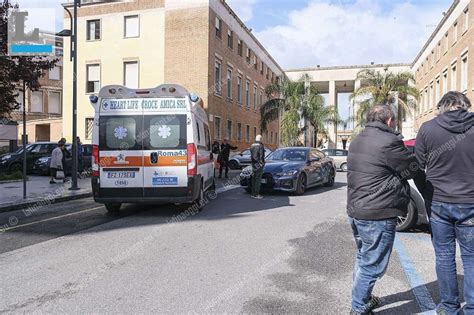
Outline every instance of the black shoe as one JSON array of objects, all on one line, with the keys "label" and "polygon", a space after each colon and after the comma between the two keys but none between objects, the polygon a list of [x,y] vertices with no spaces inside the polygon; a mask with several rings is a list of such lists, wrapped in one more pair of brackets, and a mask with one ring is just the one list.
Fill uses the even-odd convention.
[{"label": "black shoe", "polygon": [[51,181],[48,183],[52,184],[56,184],[56,182],[55,181]]},{"label": "black shoe", "polygon": [[372,295],[371,294],[371,298],[368,303],[368,308],[369,310],[373,310],[381,306],[382,304],[382,302],[380,298],[376,296]]}]

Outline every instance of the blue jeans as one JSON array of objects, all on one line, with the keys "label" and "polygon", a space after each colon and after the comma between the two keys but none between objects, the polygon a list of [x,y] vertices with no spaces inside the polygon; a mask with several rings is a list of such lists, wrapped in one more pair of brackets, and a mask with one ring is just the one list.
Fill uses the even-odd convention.
[{"label": "blue jeans", "polygon": [[349,222],[351,225],[357,248],[356,260],[353,275],[352,300],[352,309],[359,313],[364,313],[368,311],[368,304],[376,281],[383,276],[387,268],[394,243],[397,219],[396,218],[378,221],[349,218]]},{"label": "blue jeans", "polygon": [[432,231],[432,240],[436,256],[436,271],[438,280],[441,302],[438,306],[439,310],[443,310],[449,314],[460,314],[461,310],[458,287],[456,264],[456,239],[459,243],[464,270],[464,296],[466,303],[464,310],[464,314],[474,314],[474,204],[461,204],[445,203],[433,201],[431,205],[431,218],[430,223]]}]

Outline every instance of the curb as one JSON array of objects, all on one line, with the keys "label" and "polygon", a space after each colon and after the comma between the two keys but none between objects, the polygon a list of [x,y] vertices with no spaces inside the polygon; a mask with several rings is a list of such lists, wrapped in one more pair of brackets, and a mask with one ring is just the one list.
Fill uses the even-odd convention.
[{"label": "curb", "polygon": [[[12,180],[0,181],[0,185],[2,184],[6,184],[19,182],[23,182],[23,179],[14,179],[16,180]],[[30,179],[26,180],[29,181],[29,180]]]},{"label": "curb", "polygon": [[[36,199],[24,202],[9,204],[5,206],[0,206],[0,213],[3,213],[21,209],[28,208],[28,207],[33,206],[44,200],[43,198],[36,198]],[[51,200],[50,204],[58,203],[67,201],[72,200],[80,199],[90,197],[92,196],[92,192],[86,192],[84,193],[67,196],[60,196],[52,200]]]}]

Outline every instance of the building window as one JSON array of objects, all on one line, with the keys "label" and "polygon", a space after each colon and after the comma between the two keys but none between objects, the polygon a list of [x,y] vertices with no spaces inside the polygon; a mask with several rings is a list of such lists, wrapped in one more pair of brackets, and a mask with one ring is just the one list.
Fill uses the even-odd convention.
[{"label": "building window", "polygon": [[451,68],[451,91],[456,91],[457,89],[457,69],[456,64],[453,64]]},{"label": "building window", "polygon": [[437,104],[439,102],[440,98],[440,81],[439,76],[436,80],[435,91],[435,104]]},{"label": "building window", "polygon": [[253,140],[255,140],[257,135],[257,127],[254,127],[253,130],[254,134],[253,132]]},{"label": "building window", "polygon": [[239,76],[238,78],[237,87],[237,100],[239,104],[242,104],[242,77]]},{"label": "building window", "polygon": [[434,90],[433,83],[431,83],[430,88],[430,96],[429,109],[433,108],[434,104]]},{"label": "building window", "polygon": [[267,66],[266,71],[266,78],[268,81],[269,77],[269,69]]},{"label": "building window", "polygon": [[439,61],[441,57],[441,42],[438,42],[437,51],[437,61]]},{"label": "building window", "polygon": [[445,35],[445,40],[444,53],[447,53],[449,46],[449,34],[448,31]]},{"label": "building window", "polygon": [[124,86],[128,87],[129,88],[138,89],[139,87],[139,66],[137,61],[132,61],[134,62],[124,62]]},{"label": "building window", "polygon": [[90,20],[88,21],[87,22],[87,40],[91,41],[96,40],[100,40],[101,36],[101,27],[100,20]]},{"label": "building window", "polygon": [[19,105],[19,107],[14,111],[21,111],[22,113],[23,109],[23,91],[18,91],[18,95],[15,97],[16,101]]},{"label": "building window", "polygon": [[233,49],[233,31],[229,30],[228,31],[227,46],[231,49]]},{"label": "building window", "polygon": [[261,90],[260,93],[260,106],[264,105],[263,104],[263,90]]},{"label": "building window", "polygon": [[256,70],[258,70],[258,60],[256,55],[254,55],[254,60],[253,62],[255,71]]},{"label": "building window", "polygon": [[250,81],[247,81],[246,84],[246,107],[249,108],[250,108]]},{"label": "building window", "polygon": [[90,140],[92,139],[93,131],[94,122],[94,118],[85,118],[85,138],[86,140]]},{"label": "building window", "polygon": [[215,66],[215,92],[216,94],[221,95],[221,88],[222,90],[221,81],[221,63],[216,61]]},{"label": "building window", "polygon": [[257,108],[257,97],[258,93],[257,95],[258,91],[257,93],[258,89],[257,86],[254,86],[253,99],[254,110],[258,109]]},{"label": "building window", "polygon": [[469,26],[469,10],[467,7],[464,12],[464,32],[468,30]]},{"label": "building window", "polygon": [[33,91],[31,95],[31,112],[36,113],[42,113],[43,111],[43,91]]},{"label": "building window", "polygon": [[240,141],[242,140],[242,124],[240,123],[238,123],[237,128],[238,128],[237,133],[237,140]]},{"label": "building window", "polygon": [[468,88],[468,58],[467,54],[462,57],[461,72],[461,90],[462,92],[466,92]]},{"label": "building window", "polygon": [[49,72],[48,76],[49,80],[60,80],[61,78],[61,68],[59,66],[55,66],[55,67],[49,70]]},{"label": "building window", "polygon": [[247,64],[248,63],[250,63],[251,59],[251,52],[250,48],[247,48],[246,57]]},{"label": "building window", "polygon": [[275,144],[278,145],[278,132],[275,132]]},{"label": "building window", "polygon": [[447,93],[448,91],[448,74],[446,70],[443,74],[443,78],[442,82],[443,88],[443,95]]},{"label": "building window", "polygon": [[270,136],[270,143],[273,143],[273,131],[271,131]]},{"label": "building window", "polygon": [[87,70],[86,68],[87,74],[86,93],[95,93],[99,92],[100,88],[100,65],[98,64],[93,64],[91,65],[87,65]]},{"label": "building window", "polygon": [[458,23],[456,22],[454,23],[453,38],[453,44],[456,43],[458,35]]},{"label": "building window", "polygon": [[430,101],[430,95],[427,87],[425,90],[425,97],[424,110],[422,111],[426,112],[428,110]]},{"label": "building window", "polygon": [[55,114],[61,114],[61,94],[58,92],[50,92],[48,95],[48,113]]},{"label": "building window", "polygon": [[214,116],[214,125],[215,139],[221,139],[221,119],[222,118]]},{"label": "building window", "polygon": [[238,48],[237,46],[238,55],[242,57],[243,51],[243,47],[242,42],[239,38],[238,43]]},{"label": "building window", "polygon": [[248,125],[246,125],[246,142],[248,142],[249,144],[250,140],[250,126]]},{"label": "building window", "polygon": [[261,63],[260,66],[261,64],[260,71],[261,75],[265,74],[264,73],[264,64],[262,61]]},{"label": "building window", "polygon": [[216,36],[219,38],[221,38],[222,34],[222,22],[220,18],[216,17],[215,22],[215,28]]},{"label": "building window", "polygon": [[139,21],[139,17],[138,15],[134,15],[132,16],[125,16],[124,19],[124,37],[126,38],[130,38],[139,37],[140,35]]},{"label": "building window", "polygon": [[227,98],[231,100],[232,98],[232,69],[229,68],[227,71]]},{"label": "building window", "polygon": [[232,124],[233,124],[231,120],[227,120],[227,124],[226,137],[228,140],[232,140],[232,126],[233,128]]}]

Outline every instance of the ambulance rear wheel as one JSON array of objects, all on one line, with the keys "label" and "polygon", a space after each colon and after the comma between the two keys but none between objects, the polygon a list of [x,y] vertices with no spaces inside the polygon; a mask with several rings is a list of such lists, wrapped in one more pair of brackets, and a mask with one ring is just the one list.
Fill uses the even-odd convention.
[{"label": "ambulance rear wheel", "polygon": [[204,195],[204,191],[203,184],[201,183],[199,191],[198,197],[195,201],[195,204],[199,212],[203,210],[205,204]]},{"label": "ambulance rear wheel", "polygon": [[121,203],[106,203],[105,206],[106,210],[110,213],[115,213],[119,212],[119,211],[121,207]]}]

